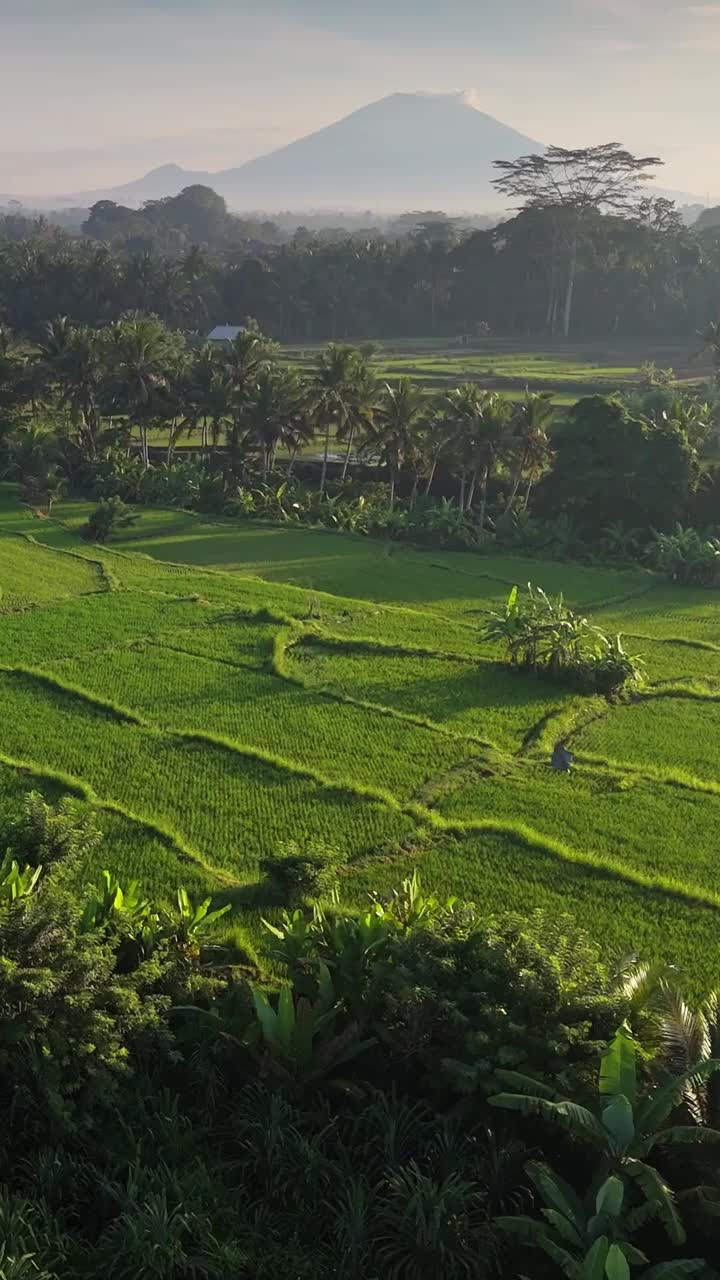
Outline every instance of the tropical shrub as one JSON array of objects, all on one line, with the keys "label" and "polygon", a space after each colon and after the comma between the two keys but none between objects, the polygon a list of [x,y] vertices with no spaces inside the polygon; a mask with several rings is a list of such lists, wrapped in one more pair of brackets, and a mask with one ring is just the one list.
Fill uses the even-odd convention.
[{"label": "tropical shrub", "polygon": [[81,535],[87,542],[102,543],[107,542],[113,532],[130,527],[139,517],[119,497],[115,496],[107,499],[102,499],[86,523],[80,530]]},{"label": "tropical shrub", "polygon": [[[686,1236],[673,1192],[652,1162],[654,1150],[720,1143],[720,1130],[668,1123],[688,1081],[709,1076],[720,1069],[720,1060],[709,1059],[692,1065],[680,1076],[667,1079],[645,1091],[640,1088],[637,1066],[638,1049],[627,1027],[619,1030],[601,1057],[597,1104],[593,1109],[558,1097],[543,1084],[513,1072],[501,1073],[514,1092],[501,1093],[490,1099],[491,1105],[541,1119],[587,1146],[594,1155],[591,1186],[584,1203],[545,1166],[530,1165],[529,1174],[544,1203],[544,1223],[528,1218],[501,1219],[501,1225],[509,1234],[542,1249],[569,1276],[592,1274],[591,1263],[599,1276],[629,1275],[629,1265],[647,1265],[648,1257],[628,1238],[649,1222],[658,1221],[673,1246],[685,1244]],[[702,1260],[689,1260],[679,1274],[703,1270]]]},{"label": "tropical shrub", "polygon": [[289,904],[307,898],[316,898],[328,895],[338,886],[339,880],[338,872],[345,859],[344,853],[333,846],[317,841],[303,847],[293,840],[281,846],[276,856],[262,860],[261,868],[268,878],[274,891],[282,902]]},{"label": "tropical shrub", "polygon": [[102,835],[93,808],[69,796],[63,796],[55,806],[47,803],[39,792],[33,790],[25,796],[20,815],[9,824],[8,840],[14,854],[25,859],[35,866],[41,865],[45,868],[59,861],[78,861],[90,854],[101,843]]},{"label": "tropical shrub", "polygon": [[503,644],[508,664],[513,668],[544,674],[573,684],[584,692],[596,692],[608,697],[621,691],[638,687],[644,680],[644,667],[640,659],[625,653],[620,635],[609,637],[585,617],[574,613],[565,603],[562,595],[552,599],[541,589],[528,584],[527,595],[521,595],[516,585],[510,592],[503,612],[493,612],[482,633],[483,641]]},{"label": "tropical shrub", "polygon": [[677,523],[672,534],[655,532],[646,550],[646,557],[651,566],[666,574],[671,580],[681,585],[696,585],[714,587],[720,586],[720,539],[713,536],[706,536],[691,528],[684,528]]},{"label": "tropical shrub", "polygon": [[[682,1206],[714,1203],[714,1166],[701,1155],[719,1135],[689,1123],[711,1113],[689,1110],[718,1063],[685,1057],[680,1075],[666,1079],[666,1031],[640,1055],[628,1033],[612,1034],[650,989],[650,971],[613,976],[588,938],[569,921],[545,913],[488,920],[477,905],[426,894],[416,873],[357,913],[340,910],[336,900],[267,923],[272,971],[251,976],[229,964],[227,952],[203,945],[229,908],[193,901],[183,889],[170,906],[105,872],[94,889],[67,889],[70,879],[13,864],[10,879],[27,877],[26,892],[10,893],[0,913],[0,1240],[0,1276],[21,1280],[175,1277],[328,1280],[384,1276],[421,1280],[555,1275],[535,1266],[541,1250],[561,1274],[581,1276],[588,1259],[613,1280],[623,1259],[647,1280],[692,1273],[691,1262],[662,1270],[667,1248],[652,1224],[659,1220],[679,1242],[680,1199],[673,1201],[664,1164],[675,1146],[684,1152]],[[695,1238],[686,1252],[713,1256],[713,1217],[687,1213]],[[31,805],[44,840],[61,809]],[[716,1009],[711,999],[696,1015],[702,1050]],[[603,1063],[600,1108],[595,1104],[597,1064],[609,1040]]]}]

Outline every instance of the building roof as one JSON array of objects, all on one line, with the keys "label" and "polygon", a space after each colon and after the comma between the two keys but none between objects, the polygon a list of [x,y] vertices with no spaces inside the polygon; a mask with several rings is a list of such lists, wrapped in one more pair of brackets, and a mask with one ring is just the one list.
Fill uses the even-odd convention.
[{"label": "building roof", "polygon": [[208,341],[231,341],[235,339],[239,333],[244,330],[244,326],[240,325],[217,325],[208,335]]}]

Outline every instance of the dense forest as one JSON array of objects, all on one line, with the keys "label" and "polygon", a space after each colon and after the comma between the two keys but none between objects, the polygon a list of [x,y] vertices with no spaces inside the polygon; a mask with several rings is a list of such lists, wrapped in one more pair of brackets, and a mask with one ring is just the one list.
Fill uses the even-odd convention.
[{"label": "dense forest", "polygon": [[[363,337],[472,334],[488,328],[495,334],[533,337],[562,332],[567,226],[566,210],[530,205],[493,227],[473,230],[438,214],[418,214],[383,228],[331,233],[300,226],[291,237],[273,223],[238,219],[229,213],[223,200],[207,188],[195,187],[134,212],[104,200],[93,207],[79,236],[14,212],[0,219],[0,317],[14,329],[37,339],[48,321],[63,313],[78,323],[103,324],[128,309],[155,313],[172,325],[204,333],[216,323],[238,323],[252,313],[265,331],[283,342],[304,342]],[[720,286],[720,227],[703,223],[688,229],[671,203],[660,199],[640,202],[629,215],[588,208],[573,212],[574,274],[570,332],[578,338],[692,337],[715,317]]]}]

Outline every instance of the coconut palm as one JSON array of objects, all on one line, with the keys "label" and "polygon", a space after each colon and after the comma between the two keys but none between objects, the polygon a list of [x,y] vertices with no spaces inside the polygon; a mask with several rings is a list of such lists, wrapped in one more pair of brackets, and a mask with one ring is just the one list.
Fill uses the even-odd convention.
[{"label": "coconut palm", "polygon": [[304,389],[298,374],[293,370],[271,367],[259,370],[254,390],[249,397],[244,421],[250,438],[259,448],[262,461],[262,475],[265,482],[273,467],[278,446],[282,444],[290,445],[291,450],[297,439],[297,419],[302,416]]},{"label": "coconut palm", "polygon": [[26,359],[16,344],[12,333],[8,327],[0,324],[0,415],[12,411],[26,398],[25,380],[24,376]]},{"label": "coconut palm", "polygon": [[397,475],[406,463],[414,463],[418,455],[420,444],[420,429],[426,413],[426,404],[422,390],[408,378],[402,378],[396,386],[385,384],[376,406],[372,421],[368,425],[366,447],[373,452],[387,468],[390,481],[390,509],[394,506]]},{"label": "coconut palm", "polygon": [[451,430],[451,449],[461,474],[460,506],[465,510],[471,510],[478,485],[480,493],[480,507],[478,523],[479,535],[484,535],[488,482],[500,458],[509,449],[512,411],[508,403],[495,394],[481,389],[475,384],[465,384],[449,394],[446,403],[446,418]]},{"label": "coconut palm", "polygon": [[215,449],[223,429],[231,422],[233,390],[228,372],[224,367],[216,349],[205,343],[196,354],[185,373],[182,390],[185,407],[184,424],[191,435],[200,425],[201,431],[201,447],[203,454],[207,454],[209,441]]},{"label": "coconut palm", "polygon": [[511,490],[506,509],[511,509],[517,496],[522,479],[526,479],[526,488],[521,508],[527,511],[532,486],[547,464],[550,457],[550,447],[548,432],[554,416],[554,410],[549,393],[532,393],[528,392],[523,403],[517,407],[512,422],[513,448],[515,459]]},{"label": "coconut palm", "polygon": [[428,415],[420,428],[418,435],[418,461],[421,473],[425,478],[424,491],[425,497],[430,494],[438,463],[448,449],[454,433],[454,421],[448,417],[446,398],[437,404],[428,406]]},{"label": "coconut palm", "polygon": [[19,484],[21,500],[31,505],[45,501],[48,516],[54,503],[63,491],[63,477],[58,464],[60,454],[57,438],[51,430],[43,425],[33,424],[17,432],[8,443],[10,463],[8,473],[16,477]]},{"label": "coconut palm", "polygon": [[357,382],[359,368],[357,351],[353,347],[331,343],[321,354],[310,376],[309,384],[316,420],[324,435],[323,461],[319,493],[324,494],[326,485],[328,457],[332,427],[342,436],[349,431],[349,425],[353,415],[353,399]]},{"label": "coconut palm", "polygon": [[[688,1005],[677,991],[664,982],[661,986],[660,1037],[664,1057],[672,1070],[685,1078],[695,1064],[704,1064],[720,1057],[720,993],[714,991],[701,1003],[694,1008]],[[683,1102],[696,1124],[720,1127],[720,1075],[707,1074],[689,1075],[685,1081],[682,1096]]]},{"label": "coconut palm", "polygon": [[705,345],[704,350],[709,352],[715,366],[715,373],[716,381],[720,383],[720,320],[709,323],[703,335]]},{"label": "coconut palm", "polygon": [[233,393],[233,410],[231,422],[227,431],[227,443],[231,465],[237,457],[243,428],[243,418],[248,399],[256,385],[260,371],[273,360],[276,350],[275,344],[262,333],[256,323],[250,319],[223,351],[223,362]]},{"label": "coconut palm", "polygon": [[143,464],[146,470],[149,465],[147,427],[157,406],[158,393],[167,386],[171,373],[179,358],[180,346],[178,338],[155,316],[130,313],[109,327],[107,339],[107,351],[115,402],[121,411],[140,427]]},{"label": "coconut palm", "polygon": [[90,459],[96,458],[99,430],[99,418],[98,401],[104,370],[102,337],[99,332],[87,326],[76,326],[66,317],[59,317],[48,324],[44,340],[39,347],[38,360],[44,378],[59,387],[61,408],[67,408],[77,434],[79,446]]},{"label": "coconut palm", "polygon": [[346,396],[347,414],[338,427],[337,438],[347,443],[342,473],[342,481],[346,478],[353,446],[358,436],[366,432],[372,423],[378,394],[377,380],[364,355],[358,351],[353,377]]}]

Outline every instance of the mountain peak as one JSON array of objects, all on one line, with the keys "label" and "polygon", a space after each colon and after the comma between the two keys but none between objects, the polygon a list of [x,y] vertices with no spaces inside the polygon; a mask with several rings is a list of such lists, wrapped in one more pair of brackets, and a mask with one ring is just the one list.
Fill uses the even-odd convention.
[{"label": "mountain peak", "polygon": [[193,173],[171,163],[156,168],[143,178],[108,193],[109,198],[134,203],[176,194],[184,187],[198,183],[212,187],[233,209],[248,211],[372,210],[398,213],[417,208],[480,212],[499,208],[501,203],[492,185],[493,162],[544,149],[543,145],[481,111],[476,89],[448,92],[397,92],[372,102],[317,131],[247,163],[215,173]]},{"label": "mountain peak", "polygon": [[218,176],[224,187],[218,187],[232,205],[248,208],[369,208],[398,211],[419,207],[482,211],[499,203],[491,182],[493,161],[514,159],[521,154],[543,149],[542,144],[510,128],[477,108],[478,94],[472,89],[449,93],[397,92],[362,107],[344,118],[308,136]]}]

